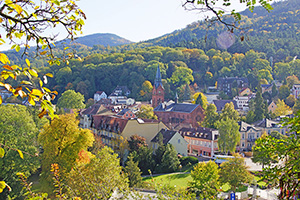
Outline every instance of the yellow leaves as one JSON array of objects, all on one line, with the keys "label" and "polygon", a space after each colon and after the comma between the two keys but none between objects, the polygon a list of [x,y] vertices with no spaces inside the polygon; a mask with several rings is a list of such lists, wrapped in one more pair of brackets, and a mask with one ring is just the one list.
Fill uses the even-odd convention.
[{"label": "yellow leaves", "polygon": [[25,61],[28,67],[30,67],[30,62],[26,57]]},{"label": "yellow leaves", "polygon": [[48,73],[44,75],[52,78],[53,76],[53,74],[49,73]]},{"label": "yellow leaves", "polygon": [[5,54],[1,53],[0,54],[0,61],[4,64],[10,63],[10,62],[8,58]]},{"label": "yellow leaves", "polygon": [[28,97],[28,101],[31,105],[35,106],[35,102],[33,98],[30,96]]},{"label": "yellow leaves", "polygon": [[5,153],[4,149],[0,147],[0,158],[3,158]]},{"label": "yellow leaves", "polygon": [[23,152],[19,150],[16,151],[18,152],[20,157],[23,159],[24,159]]},{"label": "yellow leaves", "polygon": [[13,8],[17,11],[18,14],[21,14],[23,10],[21,6],[17,4],[13,4]]},{"label": "yellow leaves", "polygon": [[31,75],[35,77],[38,77],[38,75],[36,71],[37,70],[31,69],[28,70],[28,71],[30,74]]},{"label": "yellow leaves", "polygon": [[0,193],[2,193],[6,186],[6,183],[4,181],[0,181]]},{"label": "yellow leaves", "polygon": [[0,98],[0,103],[1,105],[3,101],[1,95]]},{"label": "yellow leaves", "polygon": [[37,89],[32,89],[31,94],[39,97],[40,98],[42,98],[44,94],[39,90]]}]

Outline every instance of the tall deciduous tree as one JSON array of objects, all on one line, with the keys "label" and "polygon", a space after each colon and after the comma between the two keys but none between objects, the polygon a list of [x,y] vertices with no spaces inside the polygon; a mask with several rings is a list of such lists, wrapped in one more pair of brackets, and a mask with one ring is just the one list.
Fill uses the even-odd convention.
[{"label": "tall deciduous tree", "polygon": [[146,142],[146,139],[143,137],[136,134],[129,137],[131,138],[128,141],[129,147],[131,151],[131,152],[136,151],[137,151],[143,146],[147,147],[148,146]]},{"label": "tall deciduous tree", "polygon": [[193,180],[189,183],[190,187],[190,189],[194,192],[202,199],[215,199],[218,193],[218,189],[220,188],[219,175],[220,171],[219,167],[215,162],[211,161],[210,161],[206,163],[204,162],[199,162],[194,168],[191,172],[191,176]]},{"label": "tall deciduous tree", "polygon": [[200,104],[203,109],[205,110],[207,107],[208,101],[207,103],[207,98],[202,92],[198,92],[193,95],[193,99],[192,103],[196,104]]},{"label": "tall deciduous tree", "polygon": [[[35,172],[40,165],[38,157],[38,147],[37,140],[38,130],[31,114],[27,110],[25,106],[17,105],[0,105],[0,155],[0,177],[0,181],[4,181],[13,189],[9,196],[20,197],[22,188],[18,182],[17,172],[21,172],[25,174],[23,175],[30,176],[34,172]],[[0,195],[0,199],[6,199],[8,189],[6,192]]]},{"label": "tall deciduous tree", "polygon": [[83,150],[87,150],[87,148],[92,146],[94,139],[94,137],[90,130],[86,129],[82,129],[78,127],[79,121],[76,119],[74,114],[67,114],[65,115],[61,115],[53,120],[50,125],[46,125],[40,133],[38,137],[39,141],[42,146],[44,151],[42,155],[42,177],[47,180],[51,181],[50,174],[50,164],[56,163],[59,165],[61,173],[64,176],[74,167],[80,151]]},{"label": "tall deciduous tree", "polygon": [[228,151],[233,152],[235,152],[236,146],[240,140],[239,126],[237,122],[236,121],[232,119],[226,118],[227,119],[223,119],[216,122],[216,127],[217,127],[219,131],[218,144],[219,150],[225,153],[228,153]]},{"label": "tall deciduous tree", "polygon": [[295,117],[287,120],[282,126],[288,126],[290,129],[290,133],[293,133],[288,137],[277,138],[270,136],[265,138],[257,141],[257,149],[266,157],[270,156],[276,158],[281,161],[280,163],[275,166],[272,165],[264,168],[263,172],[264,176],[263,178],[267,180],[270,184],[274,184],[280,188],[280,193],[278,197],[280,199],[285,199],[290,200],[294,198],[293,195],[299,193],[300,179],[300,173],[299,175],[300,167],[299,159],[300,145],[299,147],[300,139],[299,135],[300,129],[300,112],[296,112]]},{"label": "tall deciduous tree", "polygon": [[265,140],[265,138],[269,136],[267,134],[265,131],[261,136],[260,138],[255,141],[255,146],[254,144],[252,148],[253,154],[252,160],[254,163],[258,163],[262,164],[262,168],[264,168],[265,165],[269,165],[275,162],[276,161],[278,161],[278,159],[272,155],[268,155],[266,156],[264,152],[261,151],[262,147],[259,145],[262,145],[261,140]]},{"label": "tall deciduous tree", "polygon": [[117,189],[122,192],[128,188],[128,180],[125,175],[122,171],[122,168],[119,163],[118,155],[113,152],[113,150],[108,147],[103,147],[94,158],[92,158],[88,164],[76,165],[71,171],[68,177],[69,195],[79,197],[82,199],[110,199],[113,192]]},{"label": "tall deciduous tree", "polygon": [[57,106],[58,108],[75,109],[81,109],[85,107],[84,101],[84,97],[81,93],[77,92],[77,93],[73,90],[66,90],[58,100]]},{"label": "tall deciduous tree", "polygon": [[186,67],[177,67],[174,72],[173,72],[171,77],[170,80],[176,88],[186,84],[189,84],[194,81],[193,72],[192,70]]},{"label": "tall deciduous tree", "polygon": [[213,104],[208,104],[207,109],[205,111],[205,117],[203,122],[203,126],[205,127],[212,128],[216,128],[215,126],[215,122],[217,121],[219,117],[217,111],[216,113],[217,109],[216,106]]},{"label": "tall deciduous tree", "polygon": [[278,99],[278,101],[276,105],[277,106],[274,111],[274,115],[277,116],[291,114],[292,112],[291,108],[285,104],[286,103],[282,100]]},{"label": "tall deciduous tree", "polygon": [[153,107],[152,107],[148,105],[142,105],[140,109],[137,114],[137,117],[144,119],[156,119],[157,121],[157,116],[154,114]]},{"label": "tall deciduous tree", "polygon": [[221,183],[229,183],[229,184],[234,192],[236,192],[237,187],[241,185],[243,183],[249,183],[254,179],[248,170],[248,168],[245,164],[244,158],[240,157],[237,153],[236,155],[235,153],[234,158],[229,158],[227,162],[223,162],[221,165],[220,178]]},{"label": "tall deciduous tree", "polygon": [[239,119],[239,115],[238,111],[234,109],[234,105],[231,101],[230,103],[225,104],[224,108],[223,108],[221,113],[220,115],[220,119],[227,119],[225,118],[231,119],[235,121],[238,121]]}]

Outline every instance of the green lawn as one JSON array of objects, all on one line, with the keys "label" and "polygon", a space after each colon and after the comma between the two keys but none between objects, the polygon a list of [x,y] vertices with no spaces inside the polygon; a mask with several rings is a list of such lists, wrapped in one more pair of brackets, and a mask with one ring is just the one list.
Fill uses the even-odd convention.
[{"label": "green lawn", "polygon": [[[176,186],[177,188],[181,187],[186,188],[188,187],[188,182],[193,180],[192,179],[190,173],[180,174],[179,174],[173,173],[175,174],[170,174],[155,176],[153,178],[154,182],[156,183],[165,185],[166,184],[173,186]],[[222,187],[222,188],[224,192],[228,192],[230,189],[230,185],[228,184],[224,184]],[[152,181],[152,177],[147,177],[143,178],[143,180],[145,183],[149,183],[151,186]],[[241,185],[237,190],[237,192],[239,192],[247,190],[247,186]]]},{"label": "green lawn", "polygon": [[[184,188],[188,187],[188,182],[192,180],[191,175],[189,174],[180,174],[174,173],[176,174],[168,174],[164,175],[156,176],[153,177],[154,182],[160,184],[168,184],[172,186],[180,187],[184,187]],[[147,177],[142,179],[144,180],[142,181],[150,183],[152,182],[152,177]]]}]

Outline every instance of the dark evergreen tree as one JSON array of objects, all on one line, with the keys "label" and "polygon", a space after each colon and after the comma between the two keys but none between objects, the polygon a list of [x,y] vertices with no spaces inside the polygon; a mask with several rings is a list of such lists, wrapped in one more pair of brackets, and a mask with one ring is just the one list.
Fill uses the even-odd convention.
[{"label": "dark evergreen tree", "polygon": [[129,186],[132,187],[137,187],[141,186],[142,182],[142,178],[141,176],[142,172],[140,170],[138,166],[138,162],[134,162],[132,153],[130,154],[126,163],[125,171],[128,177],[129,181]]},{"label": "dark evergreen tree", "polygon": [[254,100],[255,105],[253,106],[255,107],[254,112],[255,118],[254,116],[254,121],[262,120],[265,116],[264,113],[265,115],[265,105],[264,100],[261,93],[261,88],[259,85],[259,88],[257,90],[256,96]]}]

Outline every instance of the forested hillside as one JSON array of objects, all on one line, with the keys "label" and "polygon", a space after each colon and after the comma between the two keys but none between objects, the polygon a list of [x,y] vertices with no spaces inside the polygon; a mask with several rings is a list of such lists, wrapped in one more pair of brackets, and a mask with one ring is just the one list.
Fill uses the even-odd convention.
[{"label": "forested hillside", "polygon": [[[167,98],[173,98],[176,90],[182,98],[186,84],[195,84],[204,90],[208,86],[214,85],[219,77],[239,76],[248,77],[252,90],[256,87],[259,81],[271,83],[275,79],[282,81],[288,76],[294,74],[300,78],[300,60],[296,59],[300,50],[299,36],[300,26],[299,16],[300,7],[295,0],[291,0],[273,4],[274,9],[270,14],[260,8],[256,8],[255,13],[244,12],[241,27],[250,27],[244,30],[234,30],[235,42],[230,46],[227,41],[230,34],[223,34],[216,43],[217,34],[224,33],[224,29],[220,24],[216,24],[208,29],[208,23],[198,22],[189,25],[184,29],[143,43],[129,44],[121,46],[113,46],[95,45],[91,47],[83,45],[75,45],[66,50],[62,48],[53,49],[56,55],[65,55],[70,51],[77,50],[76,54],[82,59],[72,59],[68,65],[62,61],[60,65],[49,66],[42,58],[31,59],[32,65],[42,73],[54,73],[54,78],[49,81],[49,87],[57,90],[61,94],[68,89],[73,89],[84,94],[86,99],[91,98],[96,91],[102,90],[109,94],[117,85],[127,85],[132,92],[133,97],[142,100],[150,99],[148,93],[151,89],[151,85],[142,83],[148,80],[153,83],[157,64],[161,67]],[[25,64],[24,58],[20,59],[20,53],[6,52],[14,63]],[[226,44],[228,49],[220,49],[220,43]],[[241,42],[242,36],[246,38]]]}]

